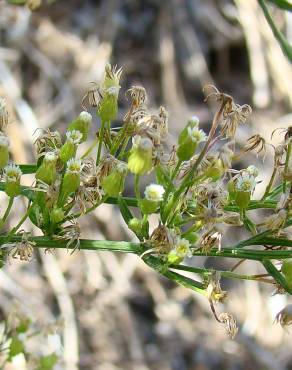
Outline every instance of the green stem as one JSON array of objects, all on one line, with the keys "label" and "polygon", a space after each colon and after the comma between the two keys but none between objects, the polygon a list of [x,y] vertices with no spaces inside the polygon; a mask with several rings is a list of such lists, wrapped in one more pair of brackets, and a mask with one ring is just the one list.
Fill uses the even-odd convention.
[{"label": "green stem", "polygon": [[262,262],[263,266],[265,267],[267,271],[274,279],[278,284],[286,290],[286,292],[292,295],[292,290],[285,278],[276,268],[270,260],[265,260],[265,258]]},{"label": "green stem", "polygon": [[175,167],[173,172],[172,173],[171,177],[171,181],[173,181],[177,175],[180,169],[180,167],[182,163],[181,159],[180,161],[179,159],[178,162],[176,165],[176,167]]},{"label": "green stem", "polygon": [[277,173],[277,169],[275,165],[269,182],[267,186],[264,194],[262,198],[263,201],[269,194],[272,187]]},{"label": "green stem", "polygon": [[[238,274],[233,272],[227,271],[218,271],[221,277],[232,279],[248,280],[259,281],[272,284],[273,282],[267,279],[264,279],[263,276],[259,275],[248,275]],[[177,266],[170,266],[171,269],[186,271],[208,276],[212,275],[214,272],[214,270],[203,268],[192,267],[192,266],[179,265]]]},{"label": "green stem", "polygon": [[3,217],[0,222],[1,229],[3,227],[9,215],[14,202],[14,197],[10,197],[9,200],[6,210]]},{"label": "green stem", "polygon": [[[98,240],[80,239],[80,249],[85,250],[98,250],[105,251],[122,252],[138,254],[143,253],[142,244],[138,243],[116,241]],[[35,246],[41,248],[75,249],[75,245],[67,246],[68,242],[65,240],[60,240],[42,236],[32,237],[31,236],[30,240],[36,243]],[[15,235],[11,236],[7,235],[0,235],[0,245],[6,244],[8,242],[19,242],[22,240],[22,236],[17,236]]]},{"label": "green stem", "polygon": [[96,163],[98,165],[100,161],[102,147],[104,135],[104,133],[106,122],[105,123],[102,119],[101,122],[101,124],[98,136],[98,147]]},{"label": "green stem", "polygon": [[290,61],[291,63],[292,61],[292,47],[284,36],[278,29],[275,24],[270,14],[267,6],[266,5],[264,0],[258,0],[267,21],[272,30],[273,33],[275,37],[279,43],[282,49],[283,53],[287,56]]},{"label": "green stem", "polygon": [[97,139],[95,140],[94,140],[93,144],[89,147],[81,157],[81,159],[83,159],[87,157],[95,147],[98,143],[98,139]]},{"label": "green stem", "polygon": [[139,186],[140,177],[137,173],[135,176],[134,183],[134,187],[135,195],[137,199],[138,202],[141,201],[140,187]]},{"label": "green stem", "polygon": [[285,163],[283,178],[284,178],[283,185],[283,193],[286,193],[287,185],[286,180],[285,182],[287,171],[288,171],[289,163],[289,162],[291,155],[292,144],[289,142],[287,149],[287,151]]},{"label": "green stem", "polygon": [[25,221],[28,218],[30,210],[32,206],[32,204],[28,206],[27,210],[16,226],[9,232],[8,236],[11,237],[17,232],[20,227]]}]

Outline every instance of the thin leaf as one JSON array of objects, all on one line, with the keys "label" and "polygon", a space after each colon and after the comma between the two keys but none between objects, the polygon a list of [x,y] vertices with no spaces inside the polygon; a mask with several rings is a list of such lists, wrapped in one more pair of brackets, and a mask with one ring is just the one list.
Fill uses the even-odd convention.
[{"label": "thin leaf", "polygon": [[23,174],[32,174],[36,172],[37,170],[37,165],[29,165],[25,164],[23,165],[18,165],[20,168]]},{"label": "thin leaf", "polygon": [[266,4],[264,0],[258,0],[267,21],[274,35],[281,47],[284,54],[286,55],[290,62],[292,62],[292,47],[288,41],[282,33],[277,27],[274,22],[270,14]]},{"label": "thin leaf", "polygon": [[263,260],[262,263],[265,268],[270,275],[272,275],[275,280],[279,285],[285,289],[285,291],[292,295],[292,290],[287,283],[286,279],[285,278],[276,268],[270,260]]},{"label": "thin leaf", "polygon": [[267,0],[270,2],[282,9],[286,10],[291,12],[292,10],[292,5],[291,1],[287,0]]},{"label": "thin leaf", "polygon": [[133,217],[133,216],[130,210],[127,205],[127,203],[123,198],[119,197],[118,200],[118,205],[121,212],[122,216],[126,223],[128,225],[130,221]]}]

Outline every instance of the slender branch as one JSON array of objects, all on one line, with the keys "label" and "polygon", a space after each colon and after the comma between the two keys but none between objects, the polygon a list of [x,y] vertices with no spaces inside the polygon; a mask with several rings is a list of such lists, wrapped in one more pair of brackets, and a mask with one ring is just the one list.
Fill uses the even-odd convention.
[{"label": "slender branch", "polygon": [[14,202],[15,197],[10,197],[9,200],[6,210],[3,217],[0,221],[0,227],[1,229],[4,225],[9,215]]}]

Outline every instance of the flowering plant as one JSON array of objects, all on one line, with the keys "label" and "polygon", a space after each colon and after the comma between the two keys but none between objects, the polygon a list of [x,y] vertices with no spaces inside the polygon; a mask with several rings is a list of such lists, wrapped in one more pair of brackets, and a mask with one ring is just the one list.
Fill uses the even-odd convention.
[{"label": "flowering plant", "polygon": [[[291,153],[291,128],[285,128],[282,143],[276,146],[266,142],[260,135],[256,134],[249,138],[239,156],[251,151],[265,155],[269,146],[274,153],[274,165],[270,180],[261,199],[254,199],[254,192],[260,180],[259,170],[254,165],[240,170],[232,169],[232,162],[238,158],[235,136],[238,125],[245,124],[251,113],[251,106],[235,104],[233,97],[219,91],[213,86],[205,86],[206,100],[213,99],[219,104],[208,135],[201,129],[198,117],[191,117],[179,135],[177,144],[169,151],[167,147],[168,131],[168,112],[161,106],[157,115],[148,111],[146,91],[143,87],[134,86],[126,92],[131,103],[121,128],[117,130],[111,124],[118,114],[118,100],[122,70],[107,64],[103,80],[88,91],[83,100],[84,110],[69,124],[64,138],[56,131],[45,130],[35,141],[37,163],[32,165],[17,165],[9,161],[9,141],[4,131],[9,119],[4,99],[0,103],[0,163],[1,175],[0,190],[6,193],[8,201],[7,208],[0,221],[1,230],[0,239],[2,258],[12,257],[27,261],[31,259],[35,248],[66,248],[74,251],[80,249],[117,251],[137,254],[150,267],[162,275],[207,297],[216,320],[226,325],[229,334],[233,337],[237,331],[235,319],[230,313],[216,313],[215,304],[226,299],[227,293],[220,288],[220,277],[236,279],[258,281],[273,285],[277,293],[292,294],[292,245],[287,228],[292,224],[291,203],[292,162]],[[126,224],[136,237],[137,242],[92,240],[82,239],[78,219],[93,211],[104,203],[115,204],[119,209]],[[233,269],[226,271],[196,266],[196,255],[240,260]],[[8,232],[4,231],[15,198],[21,196],[27,199],[27,210],[16,225]],[[230,246],[222,245],[222,234],[224,227],[242,227],[250,234],[248,238]],[[267,273],[259,275],[245,275],[234,272],[237,266],[247,260],[253,260],[263,265]],[[96,108],[101,125],[92,144],[84,153],[82,144],[87,141],[93,119],[86,105]],[[27,219],[42,232],[42,236],[33,236],[20,227]],[[253,212],[258,209],[265,209],[270,213],[260,224],[254,221]],[[133,181],[134,197],[123,197],[126,178]],[[35,181],[30,187],[21,185],[21,177],[27,174],[35,174]],[[283,325],[290,324],[289,311],[283,310],[276,318]],[[157,226],[152,230],[149,226],[149,217],[152,213],[158,216]],[[148,179],[151,173],[151,180],[143,192],[140,179]]]}]

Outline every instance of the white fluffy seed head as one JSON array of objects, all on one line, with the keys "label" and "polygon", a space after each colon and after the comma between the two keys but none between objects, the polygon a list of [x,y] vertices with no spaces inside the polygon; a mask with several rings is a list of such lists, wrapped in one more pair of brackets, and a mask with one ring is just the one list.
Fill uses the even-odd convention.
[{"label": "white fluffy seed head", "polygon": [[175,245],[175,250],[177,255],[182,258],[187,257],[185,256],[191,257],[192,255],[192,253],[190,249],[190,244],[188,240],[183,238],[178,238],[178,239]]},{"label": "white fluffy seed head", "polygon": [[151,184],[147,186],[144,193],[147,200],[155,202],[159,202],[163,200],[163,196],[165,192],[165,191],[164,187],[158,184]]},{"label": "white fluffy seed head", "polygon": [[57,157],[55,153],[53,152],[47,152],[45,155],[44,160],[49,162],[53,161],[52,162],[57,160]]},{"label": "white fluffy seed head", "polygon": [[192,141],[195,142],[199,143],[207,140],[207,137],[203,130],[199,129],[196,127],[190,128],[192,127],[188,127],[188,134]]},{"label": "white fluffy seed head", "polygon": [[81,132],[77,130],[74,130],[66,132],[66,136],[68,141],[70,141],[74,144],[79,144],[83,136]]},{"label": "white fluffy seed head", "polygon": [[89,112],[85,111],[82,111],[79,115],[79,119],[85,122],[90,123],[92,122],[92,116]]},{"label": "white fluffy seed head", "polygon": [[71,158],[67,163],[67,172],[78,173],[80,173],[82,168],[81,160],[73,158]]},{"label": "white fluffy seed head", "polygon": [[20,167],[14,164],[8,164],[4,169],[4,173],[6,181],[14,182],[18,182],[19,181],[22,174],[22,172],[20,169]]}]

